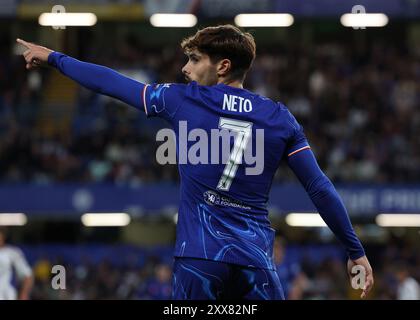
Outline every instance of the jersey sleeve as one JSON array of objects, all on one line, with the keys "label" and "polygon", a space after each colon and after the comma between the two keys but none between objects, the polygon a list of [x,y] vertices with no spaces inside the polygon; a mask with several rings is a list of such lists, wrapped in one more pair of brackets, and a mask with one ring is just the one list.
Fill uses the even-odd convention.
[{"label": "jersey sleeve", "polygon": [[136,108],[142,110],[143,108],[143,104],[140,95],[144,88],[145,84],[144,84],[121,74],[114,70],[107,67],[78,60],[59,52],[53,52],[48,57],[48,64],[58,70],[63,74],[84,87],[100,94],[106,95],[115,98]]},{"label": "jersey sleeve", "polygon": [[28,263],[27,262],[21,250],[16,248],[14,248],[12,258],[14,268],[19,279],[21,279],[32,275],[32,270]]},{"label": "jersey sleeve", "polygon": [[187,89],[187,85],[181,84],[147,84],[143,89],[142,96],[144,108],[147,117],[159,117],[163,118],[168,121],[172,121],[176,113],[181,106],[185,98]]},{"label": "jersey sleeve", "polygon": [[290,135],[288,139],[285,152],[285,156],[288,158],[302,151],[310,149],[310,146],[304,133],[303,127],[301,126],[295,118],[286,107],[285,110],[285,116],[290,129]]},{"label": "jersey sleeve", "polygon": [[288,158],[288,164],[299,180],[305,189],[322,218],[345,247],[349,257],[354,260],[366,255],[364,249],[353,228],[345,206],[342,200],[331,181],[321,170],[311,150],[307,152],[300,152],[293,156]]}]

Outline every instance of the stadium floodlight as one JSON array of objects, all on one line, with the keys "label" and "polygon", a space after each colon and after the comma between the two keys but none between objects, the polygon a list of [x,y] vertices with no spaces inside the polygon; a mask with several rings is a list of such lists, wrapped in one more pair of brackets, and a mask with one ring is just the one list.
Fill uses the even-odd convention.
[{"label": "stadium floodlight", "polygon": [[420,227],[420,214],[412,214],[392,213],[382,213],[376,216],[376,224],[382,227]]},{"label": "stadium floodlight", "polygon": [[157,27],[194,27],[197,23],[197,17],[192,14],[171,14],[155,13],[150,18],[150,22],[152,26]]},{"label": "stadium floodlight", "polygon": [[27,218],[25,214],[23,213],[0,213],[0,225],[3,226],[22,226],[26,224],[27,222]]},{"label": "stadium floodlight", "polygon": [[82,215],[81,220],[84,226],[91,227],[112,227],[127,226],[131,220],[130,216],[126,213],[86,213]]},{"label": "stadium floodlight", "polygon": [[97,16],[92,13],[42,13],[39,17],[38,21],[41,26],[94,26],[97,22]]},{"label": "stadium floodlight", "polygon": [[370,27],[383,27],[387,24],[389,20],[386,14],[380,13],[362,13],[352,14],[348,13],[350,14],[345,14],[341,16],[340,21],[344,27],[350,27],[359,28]]},{"label": "stadium floodlight", "polygon": [[279,14],[238,14],[234,19],[236,25],[242,27],[288,27],[292,25],[294,21],[294,17],[290,14],[282,13],[283,14],[277,13]]},{"label": "stadium floodlight", "polygon": [[286,217],[286,223],[291,226],[302,227],[327,227],[327,225],[326,224],[318,213],[289,213]]}]

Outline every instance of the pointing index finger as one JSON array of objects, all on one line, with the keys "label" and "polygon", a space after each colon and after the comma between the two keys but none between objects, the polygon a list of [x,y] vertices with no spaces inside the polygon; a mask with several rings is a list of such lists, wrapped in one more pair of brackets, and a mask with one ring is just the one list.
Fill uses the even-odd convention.
[{"label": "pointing index finger", "polygon": [[17,38],[16,41],[24,46],[29,49],[31,48],[31,44],[21,39]]}]

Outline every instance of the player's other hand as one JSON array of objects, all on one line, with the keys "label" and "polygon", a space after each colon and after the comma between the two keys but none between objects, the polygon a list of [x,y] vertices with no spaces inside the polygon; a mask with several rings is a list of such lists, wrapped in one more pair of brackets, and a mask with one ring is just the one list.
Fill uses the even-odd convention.
[{"label": "player's other hand", "polygon": [[361,289],[363,290],[361,296],[362,299],[366,297],[372,288],[374,283],[373,272],[372,268],[366,256],[364,256],[354,260],[349,259],[347,263],[347,271],[351,281],[354,281],[356,277],[360,277],[361,273],[354,267],[357,266],[361,266],[364,271],[364,282],[362,278],[359,284],[362,284]]},{"label": "player's other hand", "polygon": [[23,53],[23,57],[25,58],[26,64],[26,69],[30,70],[30,69],[45,65],[47,64],[49,54],[53,52],[53,50],[31,43],[25,41],[20,39],[15,40],[20,44],[24,46],[26,49]]}]

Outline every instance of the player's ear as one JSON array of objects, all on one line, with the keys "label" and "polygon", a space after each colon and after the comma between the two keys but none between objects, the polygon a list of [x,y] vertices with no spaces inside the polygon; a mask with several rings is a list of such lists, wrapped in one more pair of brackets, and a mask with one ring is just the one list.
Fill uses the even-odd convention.
[{"label": "player's ear", "polygon": [[217,74],[220,76],[227,76],[231,69],[231,61],[228,59],[223,59],[219,61],[217,65]]}]

